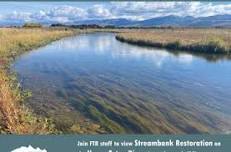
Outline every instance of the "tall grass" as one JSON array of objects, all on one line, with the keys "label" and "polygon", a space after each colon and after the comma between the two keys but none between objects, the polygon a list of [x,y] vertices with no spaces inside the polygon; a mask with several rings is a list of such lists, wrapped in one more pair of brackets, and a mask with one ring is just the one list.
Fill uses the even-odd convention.
[{"label": "tall grass", "polygon": [[1,29],[0,30],[0,57],[2,61],[1,62],[3,65],[3,62],[12,58],[13,58],[19,54],[32,49],[46,44],[50,42],[61,38],[69,35],[73,34],[73,31],[67,30],[63,30],[53,29],[55,30],[39,28],[33,29],[19,29],[13,28],[15,29],[9,28],[3,28]]},{"label": "tall grass", "polygon": [[2,70],[1,72],[0,70],[0,105],[1,125],[1,131],[2,133],[23,134],[47,134],[56,132],[56,131],[50,120],[44,118],[40,118],[32,114],[30,110],[26,107],[24,106],[22,102],[26,96],[21,91],[19,87],[16,82],[13,82],[13,79],[7,75],[6,76],[6,72]]},{"label": "tall grass", "polygon": [[192,52],[215,53],[226,54],[230,54],[231,52],[231,29],[154,29],[152,30],[141,30],[130,32],[125,32],[117,34],[116,39],[126,42],[139,45],[148,46],[159,47],[171,49],[176,50],[183,50]]},{"label": "tall grass", "polygon": [[18,55],[24,52],[43,45],[66,36],[74,35],[74,32],[70,30],[50,29],[37,28],[35,29],[26,29],[6,28],[2,28],[0,31],[0,133],[25,134],[44,134],[55,133],[56,131],[53,125],[50,120],[45,118],[41,118],[33,114],[28,108],[24,106],[23,101],[27,95],[21,90],[14,76],[9,74],[8,70],[8,66],[13,59]]}]

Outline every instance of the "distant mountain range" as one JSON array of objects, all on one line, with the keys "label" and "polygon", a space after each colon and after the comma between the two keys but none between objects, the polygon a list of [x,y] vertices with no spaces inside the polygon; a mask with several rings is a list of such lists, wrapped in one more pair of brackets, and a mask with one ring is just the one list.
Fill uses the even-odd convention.
[{"label": "distant mountain range", "polygon": [[87,20],[75,22],[75,24],[91,24],[104,25],[123,26],[139,26],[143,27],[154,26],[171,26],[190,27],[213,27],[218,26],[227,27],[231,27],[231,15],[220,15],[205,17],[200,17],[196,18],[191,16],[182,17],[176,16],[170,15],[172,16],[158,17],[154,18],[140,21],[136,21],[120,18],[122,19],[114,19],[94,20]]},{"label": "distant mountain range", "polygon": [[[158,17],[145,20],[139,21],[130,20],[122,18],[114,19],[91,20],[84,20],[66,23],[65,24],[69,25],[96,24],[101,26],[110,25],[120,27],[127,27],[132,26],[137,27],[141,27],[162,26],[168,26],[189,27],[231,27],[231,14],[229,15],[225,14],[227,15],[218,15],[206,17],[194,17],[190,16],[182,17],[170,15],[171,16]],[[16,21],[7,20],[3,21],[0,21],[0,26],[12,26],[10,25],[16,26],[20,26],[24,24],[24,21],[20,20],[21,21]],[[48,22],[41,22],[41,24],[48,26],[52,24],[56,24],[56,23],[46,21]]]}]

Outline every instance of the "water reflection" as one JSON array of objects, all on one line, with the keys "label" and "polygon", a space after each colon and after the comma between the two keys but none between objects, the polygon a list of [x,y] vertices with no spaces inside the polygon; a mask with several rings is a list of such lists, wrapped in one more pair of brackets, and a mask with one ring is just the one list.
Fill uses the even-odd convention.
[{"label": "water reflection", "polygon": [[17,72],[24,88],[32,90],[33,96],[28,103],[38,114],[45,115],[54,118],[57,126],[61,130],[68,133],[179,133],[213,133],[217,132],[222,133],[231,130],[231,104],[230,100],[231,76],[231,62],[227,60],[221,60],[215,63],[208,62],[208,57],[202,56],[150,48],[146,48],[135,46],[120,42],[115,39],[113,34],[100,33],[96,34],[91,34],[68,38],[53,43],[47,46],[26,54],[16,61],[14,68]]},{"label": "water reflection", "polygon": [[[64,50],[73,51],[80,50],[80,51],[86,48],[93,46],[95,48],[91,51],[95,51],[93,52],[98,55],[108,53],[111,57],[115,59],[118,58],[122,58],[126,59],[130,58],[139,60],[140,59],[145,59],[153,62],[156,66],[161,67],[162,64],[166,61],[170,60],[170,59],[174,60],[176,59],[175,54],[165,51],[156,49],[148,48],[144,48],[140,49],[140,47],[130,47],[129,51],[127,48],[127,44],[120,44],[120,49],[116,51],[110,51],[115,49],[113,48],[118,48],[117,43],[114,43],[114,37],[109,37],[109,38],[105,36],[106,37],[102,37],[95,39],[97,40],[88,39],[87,37],[83,37],[80,41],[79,39],[77,44],[75,41],[77,40],[74,38],[70,38],[69,37],[67,41],[61,41],[57,43],[56,43],[58,47],[59,50]],[[193,61],[193,55],[183,53],[177,55],[177,61],[182,63],[189,64]],[[152,52],[155,51],[155,53]]]}]

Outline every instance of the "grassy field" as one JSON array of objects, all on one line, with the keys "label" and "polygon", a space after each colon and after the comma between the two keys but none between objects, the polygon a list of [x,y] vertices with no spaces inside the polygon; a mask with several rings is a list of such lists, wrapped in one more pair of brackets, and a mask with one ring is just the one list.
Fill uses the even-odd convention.
[{"label": "grassy field", "polygon": [[44,134],[55,133],[56,131],[51,121],[45,118],[41,118],[33,114],[28,108],[24,106],[23,102],[26,97],[30,95],[30,92],[25,92],[21,90],[20,86],[17,82],[16,77],[12,74],[9,73],[9,66],[11,62],[16,57],[21,54],[25,52],[44,45],[48,44],[49,42],[57,40],[62,38],[68,36],[75,34],[72,30],[48,29],[42,29],[38,28],[34,29],[27,29],[5,28],[1,28],[0,31],[0,93],[0,133],[23,134]]},{"label": "grassy field", "polygon": [[127,32],[119,33],[116,37],[117,39],[121,41],[130,43],[143,46],[148,46],[164,48],[175,50],[182,50],[192,52],[208,53],[215,54],[230,54],[231,52],[231,29],[179,29],[175,28],[177,29],[153,29],[139,30]]},{"label": "grassy field", "polygon": [[69,35],[73,34],[73,31],[69,30],[64,30],[56,29],[50,30],[52,29],[39,29],[41,28],[33,29],[25,29],[7,28],[3,28],[1,29],[0,30],[0,46],[1,44],[0,51],[0,65],[5,65],[8,63],[18,55],[26,51],[28,51],[32,49],[32,48],[36,48],[44,45],[49,43],[50,42],[61,38]]}]

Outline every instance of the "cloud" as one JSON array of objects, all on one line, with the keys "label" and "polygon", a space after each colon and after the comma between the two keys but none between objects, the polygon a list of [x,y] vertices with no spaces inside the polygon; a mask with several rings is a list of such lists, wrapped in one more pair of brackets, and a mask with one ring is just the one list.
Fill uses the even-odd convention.
[{"label": "cloud", "polygon": [[19,12],[15,11],[5,17],[9,18],[7,19],[14,20],[23,20],[28,21],[32,18],[30,18],[31,13],[25,12]]},{"label": "cloud", "polygon": [[47,152],[47,150],[43,149],[43,150],[37,147],[36,149],[34,148],[30,145],[28,147],[24,147],[24,146],[21,147],[11,151],[12,152]]},{"label": "cloud", "polygon": [[94,5],[93,7],[87,10],[88,16],[88,18],[111,18],[113,17],[112,12],[113,11],[111,11],[104,6],[102,5]]},{"label": "cloud", "polygon": [[0,15],[0,22],[11,22],[20,23],[29,22],[54,23],[72,23],[83,20],[98,19],[121,18],[136,20],[141,20],[150,18],[170,15],[185,16],[189,16],[200,17],[216,15],[221,14],[231,14],[231,3],[202,2],[111,2],[109,3],[101,3],[93,5],[87,5],[87,7],[74,6],[67,5],[55,6],[45,10],[41,9],[36,12],[24,12],[23,10],[19,11],[21,12],[12,10],[12,12],[4,15]]},{"label": "cloud", "polygon": [[146,19],[154,17],[165,16],[169,15],[186,16],[202,17],[207,16],[222,14],[231,14],[231,3],[227,4],[220,4],[204,2],[112,2],[113,6],[113,10],[117,13],[117,16],[130,16],[130,18],[139,19]]},{"label": "cloud", "polygon": [[78,19],[76,18],[80,19],[85,18],[87,16],[87,12],[84,9],[76,7],[68,6],[59,6],[61,7],[56,7],[53,9],[52,9],[46,13],[46,15],[52,18],[53,17],[66,17],[72,19]]}]

